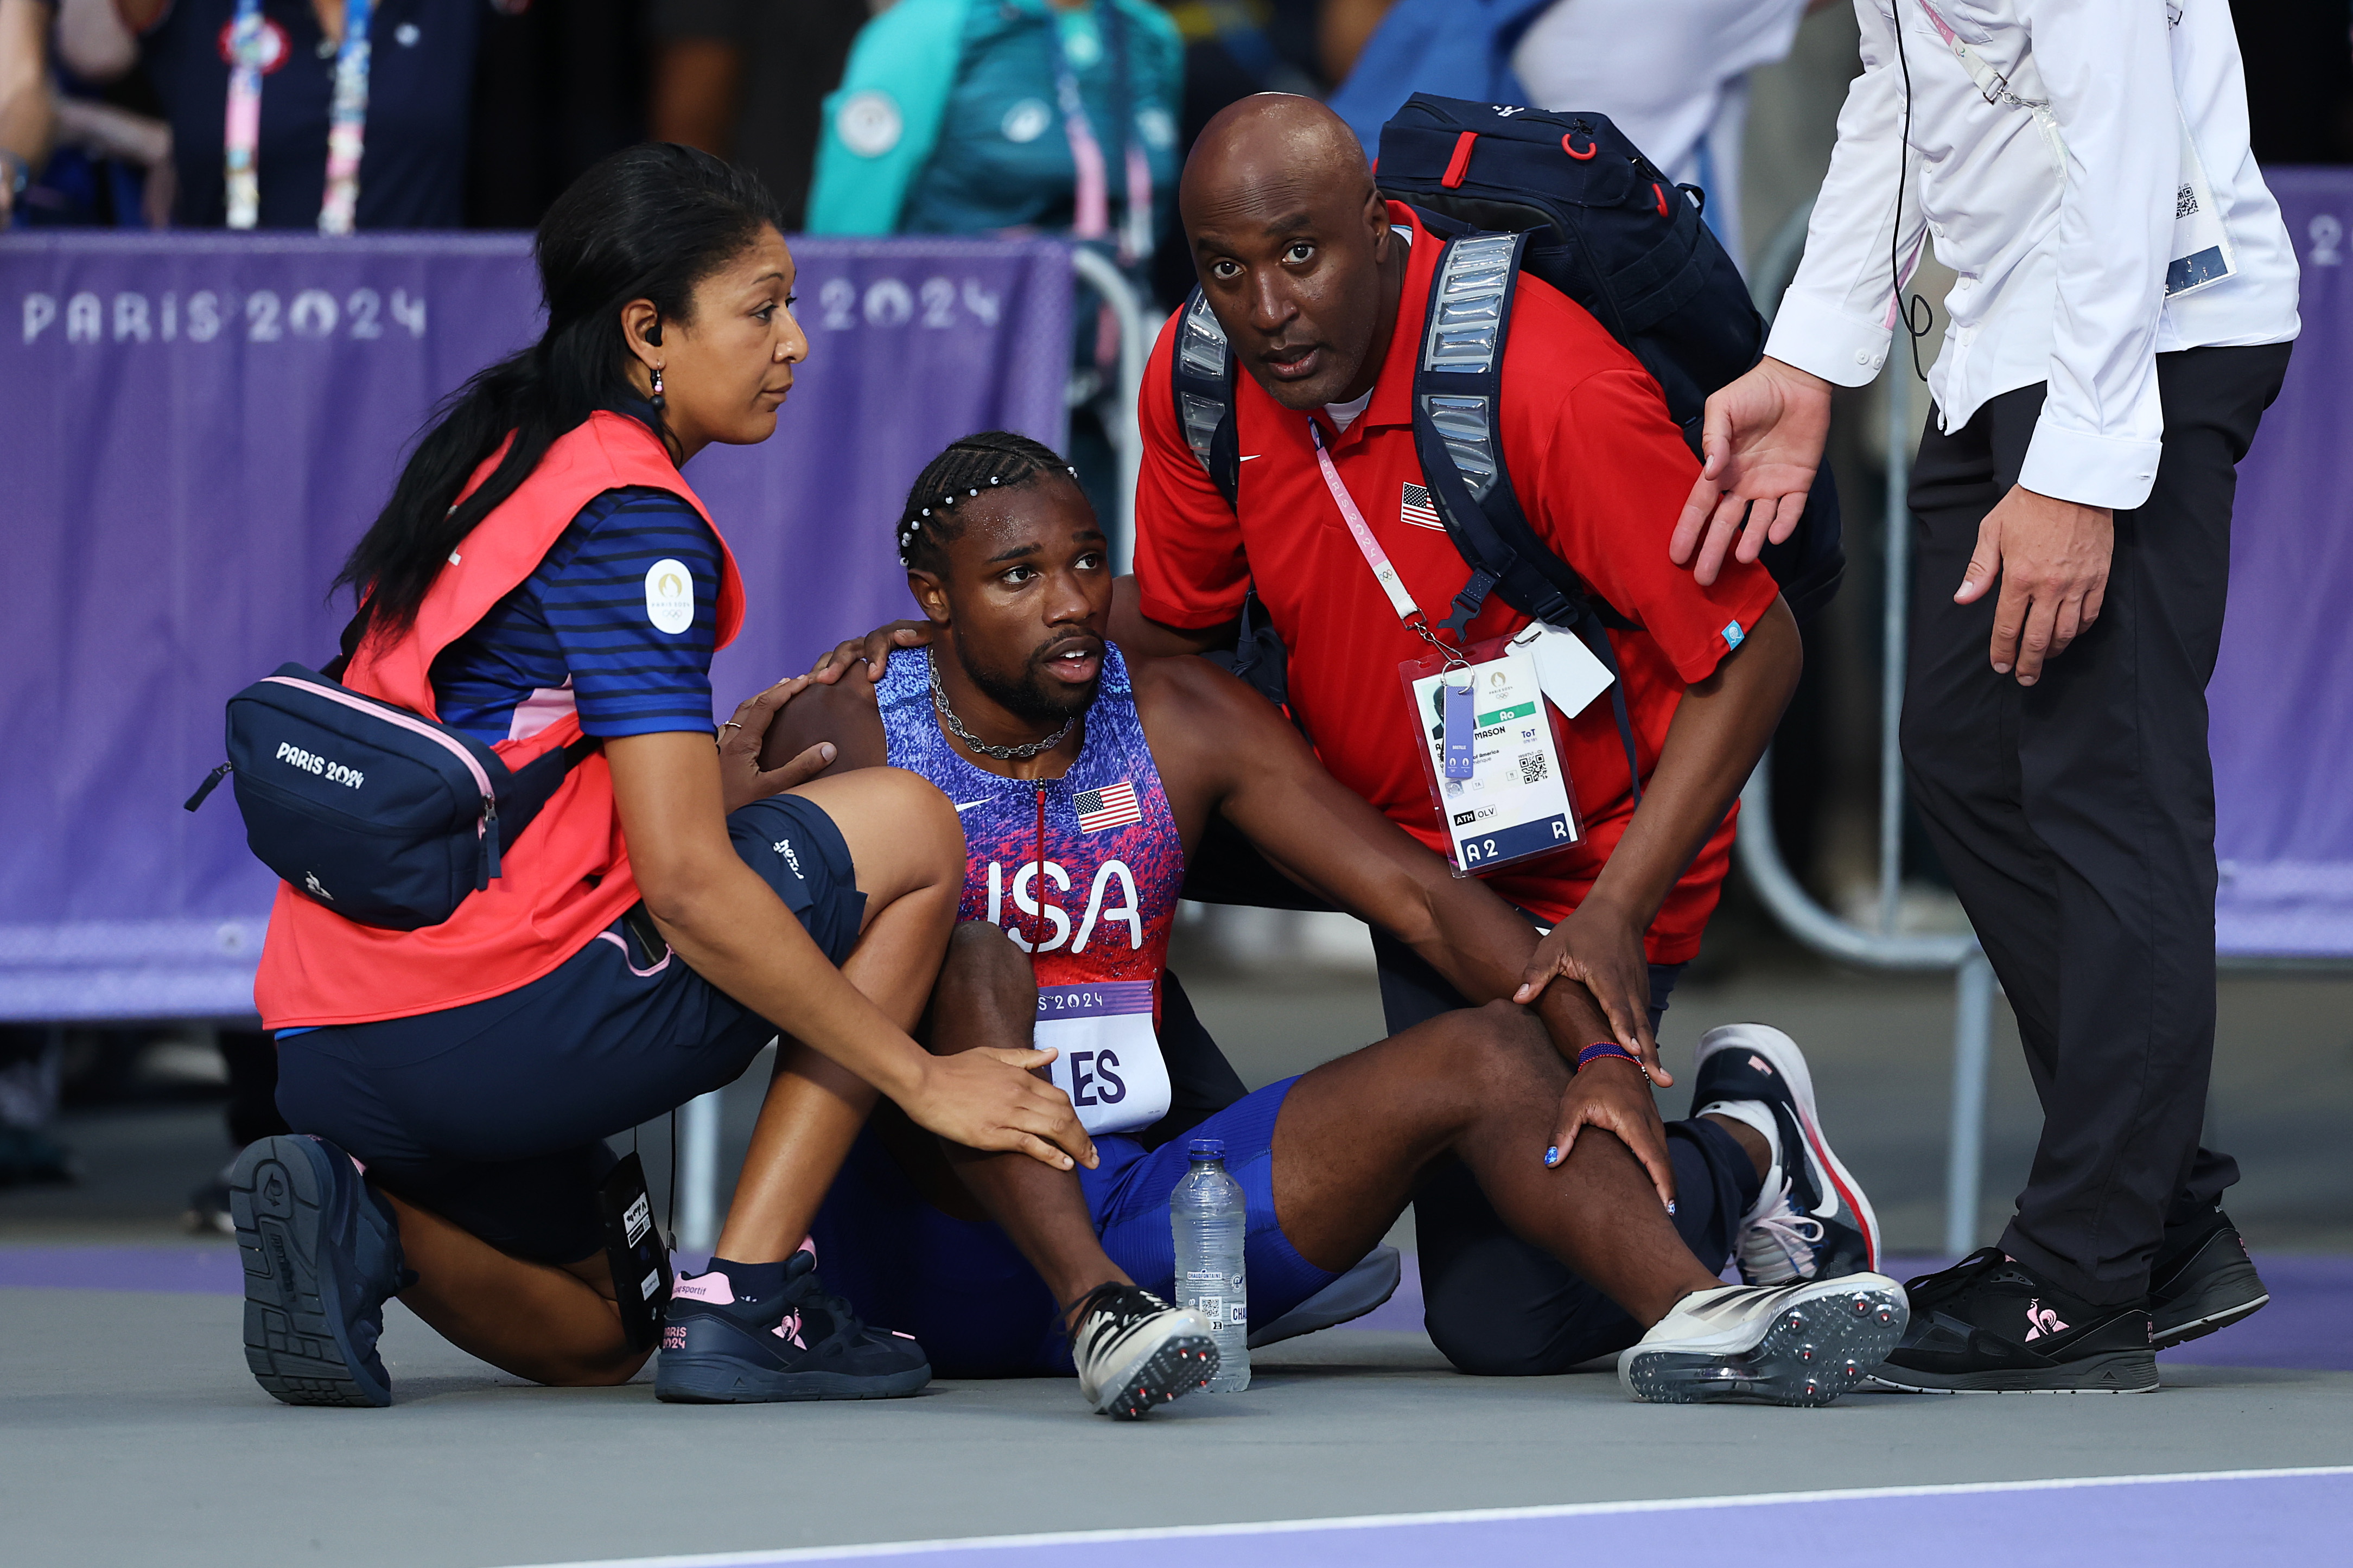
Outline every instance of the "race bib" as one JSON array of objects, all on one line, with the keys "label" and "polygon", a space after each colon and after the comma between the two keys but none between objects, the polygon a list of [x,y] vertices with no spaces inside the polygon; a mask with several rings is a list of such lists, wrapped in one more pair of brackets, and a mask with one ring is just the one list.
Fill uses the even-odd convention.
[{"label": "race bib", "polygon": [[1153,1024],[1153,984],[1149,981],[1040,986],[1034,1041],[1038,1047],[1051,1047],[1060,1053],[1049,1068],[1053,1082],[1067,1094],[1090,1135],[1130,1131],[1151,1125],[1166,1115],[1171,1103],[1171,1085]]}]

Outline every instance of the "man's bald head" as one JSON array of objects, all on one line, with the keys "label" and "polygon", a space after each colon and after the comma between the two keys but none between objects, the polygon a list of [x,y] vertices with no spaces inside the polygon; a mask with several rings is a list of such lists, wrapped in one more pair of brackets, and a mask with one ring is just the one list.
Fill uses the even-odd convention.
[{"label": "man's bald head", "polygon": [[1207,216],[1235,202],[1275,202],[1311,195],[1338,197],[1359,208],[1375,189],[1370,165],[1354,132],[1326,105],[1307,97],[1270,91],[1243,99],[1218,112],[1198,135],[1182,174],[1178,202],[1189,232],[1197,210]]},{"label": "man's bald head", "polygon": [[1268,92],[1230,104],[1205,127],[1187,162],[1178,195],[1181,216],[1205,293],[1246,370],[1281,404],[1301,409],[1356,397],[1368,388],[1386,351],[1403,272],[1403,247],[1390,235],[1388,216],[1361,146],[1339,117],[1314,99]]}]

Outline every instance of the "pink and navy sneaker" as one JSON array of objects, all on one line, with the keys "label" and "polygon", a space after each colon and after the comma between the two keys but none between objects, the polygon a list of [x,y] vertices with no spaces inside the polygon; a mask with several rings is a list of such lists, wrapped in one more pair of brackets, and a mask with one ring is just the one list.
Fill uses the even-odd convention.
[{"label": "pink and navy sneaker", "polygon": [[923,1349],[910,1335],[870,1330],[844,1300],[826,1293],[816,1271],[814,1252],[805,1247],[786,1260],[782,1289],[761,1299],[738,1296],[725,1273],[713,1271],[679,1280],[666,1310],[656,1377],[656,1396],[670,1403],[712,1404],[890,1398],[912,1395],[931,1381],[931,1367]]},{"label": "pink and navy sneaker", "polygon": [[242,1151],[227,1175],[228,1207],[245,1270],[244,1338],[248,1366],[263,1390],[290,1405],[383,1406],[391,1404],[391,1382],[377,1352],[385,1301],[416,1278],[405,1271],[396,1223],[389,1205],[368,1187],[352,1158],[324,1139],[290,1134],[263,1139]]}]

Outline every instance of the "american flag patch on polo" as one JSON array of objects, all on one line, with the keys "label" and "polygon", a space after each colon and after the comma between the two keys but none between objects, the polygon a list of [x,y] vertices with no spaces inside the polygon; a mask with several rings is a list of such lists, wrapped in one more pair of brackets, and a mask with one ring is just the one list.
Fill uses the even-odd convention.
[{"label": "american flag patch on polo", "polygon": [[1409,483],[1402,485],[1400,521],[1407,524],[1443,531],[1444,525],[1433,505],[1430,493],[1426,487]]},{"label": "american flag patch on polo", "polygon": [[1093,833],[1138,823],[1142,814],[1132,782],[1123,781],[1110,786],[1082,791],[1075,795],[1078,826],[1082,833]]}]

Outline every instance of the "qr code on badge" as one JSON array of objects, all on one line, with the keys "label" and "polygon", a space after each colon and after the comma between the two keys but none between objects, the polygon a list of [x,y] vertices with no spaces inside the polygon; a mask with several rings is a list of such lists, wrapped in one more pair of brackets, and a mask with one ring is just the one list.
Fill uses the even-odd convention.
[{"label": "qr code on badge", "polygon": [[1522,753],[1518,759],[1522,784],[1531,784],[1540,783],[1549,776],[1550,769],[1546,754],[1539,752]]},{"label": "qr code on badge", "polygon": [[2176,218],[2180,219],[2193,215],[2201,209],[2194,186],[2186,184],[2178,186]]}]

